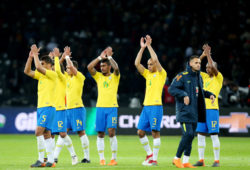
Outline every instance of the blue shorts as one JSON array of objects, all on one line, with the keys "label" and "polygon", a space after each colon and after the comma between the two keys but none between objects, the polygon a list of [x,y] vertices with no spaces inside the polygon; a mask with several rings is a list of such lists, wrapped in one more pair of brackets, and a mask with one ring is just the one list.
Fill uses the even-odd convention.
[{"label": "blue shorts", "polygon": [[86,124],[86,111],[84,107],[80,107],[78,108],[68,109],[67,112],[67,127],[68,129],[72,129],[72,131],[77,132],[77,131],[81,131],[85,130]]},{"label": "blue shorts", "polygon": [[153,131],[151,130],[160,131],[160,129],[163,113],[163,107],[161,106],[144,106],[142,111],[140,117],[138,125],[137,129],[150,132]]},{"label": "blue shorts", "polygon": [[210,133],[208,134],[215,133],[219,133],[219,110],[213,109],[207,109],[206,112],[206,122],[202,123],[204,122],[198,122],[196,132],[205,133]]},{"label": "blue shorts", "polygon": [[37,108],[37,126],[38,126],[46,128],[46,129],[51,131],[52,129],[53,121],[55,113],[55,108],[53,107],[44,107],[40,108]]},{"label": "blue shorts", "polygon": [[105,132],[106,128],[117,128],[117,109],[118,111],[117,107],[106,107],[108,108],[102,107],[97,107],[96,110],[96,131],[99,132]]},{"label": "blue shorts", "polygon": [[67,114],[66,110],[59,110],[58,112],[57,110],[54,118],[54,121],[52,131],[53,133],[62,132],[67,132]]}]

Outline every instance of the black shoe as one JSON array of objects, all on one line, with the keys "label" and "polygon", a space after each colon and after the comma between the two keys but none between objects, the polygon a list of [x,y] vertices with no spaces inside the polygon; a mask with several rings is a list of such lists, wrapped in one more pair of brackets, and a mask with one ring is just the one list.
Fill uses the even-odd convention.
[{"label": "black shoe", "polygon": [[31,168],[40,167],[45,167],[45,163],[40,162],[42,161],[37,160],[36,163],[35,163],[30,166]]},{"label": "black shoe", "polygon": [[54,161],[56,163],[58,163],[58,158],[55,158]]},{"label": "black shoe", "polygon": [[47,158],[44,158],[44,162],[47,162]]},{"label": "black shoe", "polygon": [[219,162],[217,162],[215,161],[212,166],[213,167],[220,167],[220,166]]},{"label": "black shoe", "polygon": [[196,164],[192,165],[195,166],[205,166],[204,162],[200,161],[197,161]]},{"label": "black shoe", "polygon": [[88,160],[85,158],[80,162],[83,163],[90,163],[90,160]]},{"label": "black shoe", "polygon": [[56,164],[54,163],[47,162],[45,167],[56,167]]}]

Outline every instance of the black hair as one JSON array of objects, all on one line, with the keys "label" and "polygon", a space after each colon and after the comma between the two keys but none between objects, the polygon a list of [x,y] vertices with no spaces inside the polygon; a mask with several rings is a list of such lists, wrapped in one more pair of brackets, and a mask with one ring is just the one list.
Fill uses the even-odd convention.
[{"label": "black hair", "polygon": [[107,65],[111,65],[110,61],[107,59],[103,59],[102,58],[101,63],[107,63]]},{"label": "black hair", "polygon": [[195,55],[193,55],[189,58],[189,62],[194,59],[197,58],[199,59],[199,56]]},{"label": "black hair", "polygon": [[46,56],[42,56],[40,60],[43,61],[48,64],[54,65],[54,62],[53,61],[49,56],[45,55]]},{"label": "black hair", "polygon": [[60,64],[61,71],[64,75],[65,69],[64,65],[60,63]]},{"label": "black hair", "polygon": [[72,60],[73,65],[77,70],[78,68],[78,62],[74,60]]}]

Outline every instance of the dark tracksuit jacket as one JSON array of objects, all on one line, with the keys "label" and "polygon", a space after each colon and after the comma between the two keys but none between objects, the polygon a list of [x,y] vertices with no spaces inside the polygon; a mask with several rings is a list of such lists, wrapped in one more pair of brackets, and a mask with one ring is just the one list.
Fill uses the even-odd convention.
[{"label": "dark tracksuit jacket", "polygon": [[[196,123],[197,121],[202,122],[206,122],[206,113],[205,102],[204,97],[208,98],[213,94],[210,92],[203,90],[203,81],[200,75],[200,72],[193,72],[190,67],[188,63],[187,70],[184,72],[180,73],[175,77],[170,86],[168,90],[171,95],[175,97],[176,103],[176,118],[177,122],[179,122]],[[184,102],[184,98],[185,96],[189,96],[190,101],[189,105],[185,105]]]}]

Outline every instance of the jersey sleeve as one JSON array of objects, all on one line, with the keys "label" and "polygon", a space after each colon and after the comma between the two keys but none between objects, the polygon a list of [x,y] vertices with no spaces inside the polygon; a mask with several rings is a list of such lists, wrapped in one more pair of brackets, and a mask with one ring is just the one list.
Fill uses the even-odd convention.
[{"label": "jersey sleeve", "polygon": [[203,72],[200,72],[200,74],[203,80],[206,76],[208,76],[207,73]]},{"label": "jersey sleeve", "polygon": [[220,85],[221,84],[222,86],[223,80],[223,76],[219,71],[218,74],[216,77],[216,78]]},{"label": "jersey sleeve", "polygon": [[149,73],[149,70],[148,69],[144,69],[143,74],[142,72],[142,76],[146,79]]},{"label": "jersey sleeve", "polygon": [[35,70],[35,73],[33,78],[37,80],[39,80],[41,76],[41,73],[39,71]]},{"label": "jersey sleeve", "polygon": [[85,77],[81,72],[77,71],[77,73],[76,78],[83,81],[86,79]]},{"label": "jersey sleeve", "polygon": [[120,78],[120,72],[119,75],[117,75],[113,73],[115,80],[119,82]]},{"label": "jersey sleeve", "polygon": [[94,78],[93,79],[97,82],[101,74],[101,73],[96,71],[96,74],[91,76]]},{"label": "jersey sleeve", "polygon": [[50,79],[54,79],[58,76],[57,75],[54,71],[50,70],[46,70],[46,72],[45,76],[49,78]]},{"label": "jersey sleeve", "polygon": [[163,67],[160,73],[159,71],[159,73],[163,79],[166,79],[167,75],[167,73]]}]

